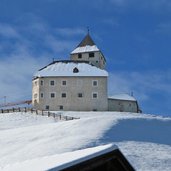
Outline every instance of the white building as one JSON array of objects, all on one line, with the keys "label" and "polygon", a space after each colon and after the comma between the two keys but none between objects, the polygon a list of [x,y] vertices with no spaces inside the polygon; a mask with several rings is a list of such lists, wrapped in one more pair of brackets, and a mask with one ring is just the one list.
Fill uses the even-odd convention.
[{"label": "white building", "polygon": [[33,103],[34,107],[38,109],[49,110],[56,110],[77,111],[104,111],[108,110],[107,95],[107,79],[108,75],[107,71],[103,70],[91,65],[90,64],[70,61],[57,61],[52,63],[40,70],[34,74],[33,83]]},{"label": "white building", "polygon": [[54,110],[77,111],[123,111],[138,112],[138,105],[136,100],[121,99],[113,98],[108,98],[107,84],[108,72],[104,70],[106,63],[105,57],[101,51],[96,45],[88,33],[78,46],[71,52],[70,56],[70,60],[56,61],[53,62],[36,72],[33,77],[32,100],[33,105],[36,109],[45,110]]},{"label": "white building", "polygon": [[108,107],[109,111],[113,111],[128,112],[132,112],[136,113],[141,112],[139,108],[137,100],[132,96],[131,96],[127,94],[117,94],[113,96],[108,98]]}]

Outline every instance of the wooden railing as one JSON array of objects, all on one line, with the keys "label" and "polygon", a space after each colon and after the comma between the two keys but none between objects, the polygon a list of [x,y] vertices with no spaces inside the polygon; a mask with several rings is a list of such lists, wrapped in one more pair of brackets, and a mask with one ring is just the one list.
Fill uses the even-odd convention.
[{"label": "wooden railing", "polygon": [[42,110],[38,110],[31,108],[21,107],[23,108],[19,107],[18,108],[4,109],[0,109],[0,113],[3,114],[7,113],[22,112],[29,112],[37,114],[35,115],[40,115],[50,117],[52,117],[57,120],[62,120],[67,121],[77,119],[81,119],[79,118],[68,116],[62,115],[62,113],[60,112],[56,113],[49,111]]}]

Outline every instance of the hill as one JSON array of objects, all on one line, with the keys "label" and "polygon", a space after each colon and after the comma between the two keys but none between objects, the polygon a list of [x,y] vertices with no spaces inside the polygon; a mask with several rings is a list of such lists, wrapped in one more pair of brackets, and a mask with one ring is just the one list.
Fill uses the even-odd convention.
[{"label": "hill", "polygon": [[[111,143],[117,145],[136,170],[143,171],[163,170],[167,171],[171,171],[171,140],[170,136],[171,128],[171,118],[166,118],[158,116],[142,114],[111,112],[63,112],[63,114],[68,116],[81,117],[77,120],[55,122],[54,118],[48,118],[45,116],[39,116],[28,113],[20,113],[0,114],[0,158],[0,169],[3,170],[18,170],[17,171],[26,166],[29,171],[28,166],[36,166],[31,168],[31,170],[37,170],[38,165],[44,167],[39,170],[46,170],[56,164],[48,165],[48,163],[57,157],[78,150],[82,153],[81,151],[86,149]],[[45,158],[47,163],[41,164]]]}]

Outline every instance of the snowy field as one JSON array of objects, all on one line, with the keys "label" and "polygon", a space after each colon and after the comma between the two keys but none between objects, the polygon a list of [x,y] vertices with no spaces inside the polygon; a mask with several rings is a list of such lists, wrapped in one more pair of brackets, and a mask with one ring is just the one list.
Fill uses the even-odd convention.
[{"label": "snowy field", "polygon": [[55,161],[65,157],[74,152],[81,154],[86,150],[91,151],[99,146],[106,145],[110,143],[117,145],[122,152],[127,158],[136,170],[141,171],[171,171],[171,118],[165,118],[158,116],[138,114],[111,112],[63,112],[64,115],[76,117],[81,117],[77,120],[56,122],[53,118],[49,118],[45,116],[39,116],[29,113],[0,114],[0,170],[6,171],[33,170],[31,171],[44,170],[54,167],[56,165]]}]

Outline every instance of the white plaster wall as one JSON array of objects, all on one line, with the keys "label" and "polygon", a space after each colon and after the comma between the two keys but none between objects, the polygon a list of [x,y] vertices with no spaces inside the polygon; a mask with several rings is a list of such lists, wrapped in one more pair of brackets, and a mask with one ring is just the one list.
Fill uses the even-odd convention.
[{"label": "white plaster wall", "polygon": [[[46,77],[42,78],[38,78],[35,80],[33,80],[33,106],[38,109],[40,109],[45,110],[47,104],[51,108],[48,110],[60,110],[58,106],[63,106],[63,110],[68,111],[91,111],[93,110],[104,111],[108,110],[107,93],[107,77]],[[93,100],[92,95],[93,91],[98,93],[98,98]],[[98,86],[93,86],[92,83],[93,79],[98,81]],[[55,81],[55,85],[51,87],[50,83],[51,79]],[[61,95],[62,93],[66,93],[67,97],[62,99]],[[67,82],[66,86],[62,85],[62,80],[66,80]],[[55,98],[50,98],[50,93],[55,93]],[[78,97],[78,93],[83,93],[83,97],[81,98]],[[43,92],[44,96],[42,99],[40,96],[41,92],[42,94]],[[38,96],[36,99],[34,97],[34,96],[37,92]],[[43,80],[44,84],[40,85],[41,80]],[[37,81],[39,85],[35,85],[35,81]],[[36,101],[37,99],[37,103],[34,103],[35,99]]]},{"label": "white plaster wall", "polygon": [[108,105],[109,111],[114,111],[129,112],[133,112],[137,113],[138,112],[138,108],[137,103],[136,101],[130,101],[122,100],[112,99],[108,99]]},{"label": "white plaster wall", "polygon": [[106,68],[105,67],[105,65],[106,63],[102,54],[99,50],[98,52],[94,52],[94,57],[89,57],[89,53],[80,53],[82,54],[82,58],[78,58],[78,54],[71,54],[71,60],[75,60],[80,61],[84,60],[85,61],[89,61],[94,65],[102,69]]}]

